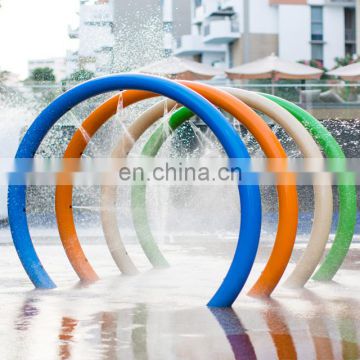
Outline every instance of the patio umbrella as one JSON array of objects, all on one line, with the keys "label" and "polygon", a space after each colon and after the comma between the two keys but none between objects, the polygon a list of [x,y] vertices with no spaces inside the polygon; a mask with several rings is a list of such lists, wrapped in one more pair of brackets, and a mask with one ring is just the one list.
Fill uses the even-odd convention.
[{"label": "patio umbrella", "polygon": [[283,60],[273,54],[271,55],[253,62],[247,63],[231,69],[227,70],[226,73],[230,79],[271,79],[275,80],[284,79],[297,79],[301,80],[310,79],[319,79],[324,71],[319,69],[299,63]]},{"label": "patio umbrella", "polygon": [[155,75],[162,76],[169,78],[185,80],[209,80],[216,76],[224,74],[224,72],[220,70],[214,68],[208,65],[200,63],[190,60],[177,57],[170,57],[165,59],[161,60],[137,69],[137,73],[138,72]]},{"label": "patio umbrella", "polygon": [[360,62],[358,62],[342,67],[340,67],[336,69],[329,72],[328,71],[328,75],[339,77],[345,80],[352,81],[359,81],[360,79]]}]

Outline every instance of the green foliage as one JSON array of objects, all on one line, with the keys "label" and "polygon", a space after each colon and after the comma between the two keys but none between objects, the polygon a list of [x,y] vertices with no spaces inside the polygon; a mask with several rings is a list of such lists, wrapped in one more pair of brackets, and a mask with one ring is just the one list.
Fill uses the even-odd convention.
[{"label": "green foliage", "polygon": [[31,75],[24,81],[25,85],[30,87],[35,100],[35,105],[36,111],[40,111],[44,107],[46,106],[52,101],[59,95],[59,91],[55,84],[56,78],[53,69],[46,67],[40,67],[32,70]]},{"label": "green foliage", "polygon": [[325,71],[328,70],[324,67],[322,62],[317,60],[312,59],[310,60],[303,60],[298,62],[301,63],[305,65],[320,69]]},{"label": "green foliage", "polygon": [[54,74],[53,69],[52,69],[48,67],[43,67],[45,68],[35,68],[32,72],[30,77],[29,80],[35,82],[55,82],[56,79]]},{"label": "green foliage", "polygon": [[89,80],[95,76],[96,75],[92,72],[87,70],[82,69],[73,73],[70,77],[70,81],[79,82]]},{"label": "green foliage", "polygon": [[353,58],[353,56],[348,54],[346,56],[341,58],[342,57],[336,57],[335,60],[336,64],[335,68],[336,68],[349,65],[356,62],[360,61],[360,58]]}]

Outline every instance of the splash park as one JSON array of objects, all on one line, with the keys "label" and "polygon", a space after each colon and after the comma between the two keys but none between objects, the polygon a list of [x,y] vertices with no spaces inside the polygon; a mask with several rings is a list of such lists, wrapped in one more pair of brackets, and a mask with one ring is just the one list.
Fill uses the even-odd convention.
[{"label": "splash park", "polygon": [[[1,308],[1,343],[21,341],[22,347],[5,349],[5,358],[173,359],[356,359],[360,357],[359,274],[360,252],[357,219],[357,181],[352,159],[348,159],[332,131],[301,107],[278,96],[232,87],[219,87],[200,82],[175,80],[135,73],[101,77],[81,83],[64,92],[43,109],[23,132],[14,157],[8,161],[8,225],[1,228],[2,254],[0,291],[7,306]],[[84,118],[78,118],[71,134],[64,135],[64,118],[94,99]],[[39,155],[41,149],[50,151],[55,142],[48,139],[60,132],[62,156]],[[41,209],[45,198],[52,206],[45,216]],[[186,166],[192,176],[174,176]],[[289,150],[289,140],[296,150]],[[45,197],[39,188],[46,188]]]}]

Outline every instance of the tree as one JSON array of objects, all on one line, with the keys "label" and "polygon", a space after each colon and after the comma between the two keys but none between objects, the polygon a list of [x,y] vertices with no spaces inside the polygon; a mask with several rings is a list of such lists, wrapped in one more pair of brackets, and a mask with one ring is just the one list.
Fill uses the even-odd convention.
[{"label": "tree", "polygon": [[336,57],[335,60],[336,65],[335,68],[339,67],[346,66],[359,61],[360,60],[359,56],[358,58],[355,58],[351,55],[347,54],[346,56],[342,58],[340,57]]},{"label": "tree", "polygon": [[45,68],[36,68],[32,70],[29,80],[36,82],[53,82],[56,80],[53,69],[52,69],[48,67],[43,67]]},{"label": "tree", "polygon": [[36,105],[40,109],[48,104],[53,101],[55,97],[59,95],[60,90],[55,84],[56,78],[54,74],[54,70],[48,67],[40,67],[38,68],[34,68],[31,72],[31,74],[24,82],[25,85],[32,89]]},{"label": "tree", "polygon": [[94,77],[95,77],[95,74],[93,72],[83,69],[82,69],[73,73],[70,77],[70,81],[79,82],[89,80]]}]

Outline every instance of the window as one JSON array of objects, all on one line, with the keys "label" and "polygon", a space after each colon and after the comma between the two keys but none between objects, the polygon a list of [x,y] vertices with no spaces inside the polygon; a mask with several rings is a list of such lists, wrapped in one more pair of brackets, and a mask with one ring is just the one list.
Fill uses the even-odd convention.
[{"label": "window", "polygon": [[354,43],[346,43],[345,46],[345,53],[346,55],[350,55],[352,56],[356,55],[356,44]]},{"label": "window", "polygon": [[323,39],[324,41],[323,32],[323,8],[320,6],[311,6],[311,51],[312,59],[322,62],[324,57],[323,52],[324,52],[323,45]]},{"label": "window", "polygon": [[311,51],[311,55],[313,60],[316,60],[322,62],[323,60],[323,45],[321,44],[312,44]]},{"label": "window", "polygon": [[312,6],[311,9],[311,40],[314,41],[323,41],[323,8],[319,6]]},{"label": "window", "polygon": [[352,55],[356,54],[356,27],[355,25],[356,23],[355,8],[345,8],[344,10],[345,22],[345,54],[353,56]]}]

